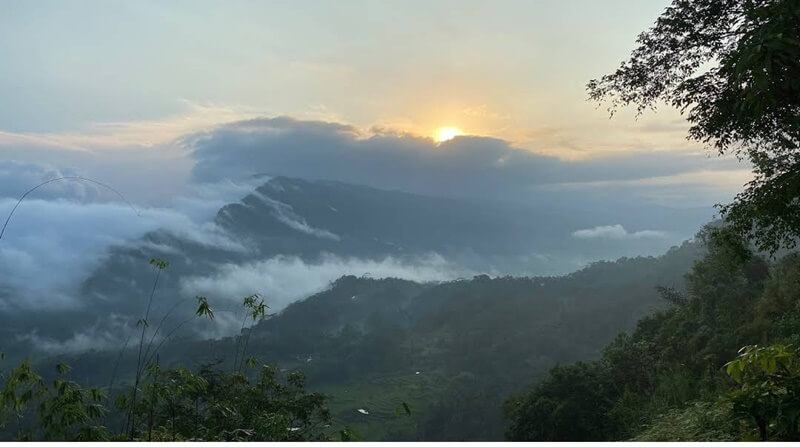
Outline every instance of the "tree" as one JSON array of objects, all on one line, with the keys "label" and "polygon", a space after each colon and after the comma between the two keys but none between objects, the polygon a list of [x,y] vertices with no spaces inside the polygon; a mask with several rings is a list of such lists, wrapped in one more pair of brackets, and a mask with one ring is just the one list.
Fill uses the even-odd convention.
[{"label": "tree", "polygon": [[[243,373],[230,373],[203,366],[196,374],[186,369],[161,370],[158,363],[151,364],[142,378],[140,398],[134,401],[129,391],[120,392],[116,401],[117,415],[107,405],[108,396],[104,389],[83,387],[67,377],[71,368],[63,363],[56,366],[57,376],[51,385],[25,362],[10,370],[0,385],[0,440],[12,436],[18,440],[69,441],[99,441],[131,439],[128,428],[116,433],[109,429],[114,416],[122,418],[134,413],[134,441],[171,441],[182,440],[225,441],[312,441],[346,439],[351,435],[347,428],[337,431],[330,429],[331,415],[326,406],[327,398],[323,394],[306,391],[303,373],[293,371],[281,376],[275,367],[264,364],[254,368],[250,377]],[[3,431],[8,424],[13,424],[13,430]]]},{"label": "tree", "polygon": [[664,102],[686,114],[690,127],[688,138],[700,142],[722,154],[731,153],[753,164],[754,178],[732,203],[720,207],[728,223],[742,234],[752,237],[760,248],[774,252],[782,246],[793,247],[800,232],[800,2],[793,0],[674,0],[658,19],[653,27],[639,35],[637,47],[615,72],[589,82],[587,86],[590,98],[597,101],[610,100],[609,110],[612,114],[621,106],[635,105],[639,114]]},{"label": "tree", "polygon": [[[0,414],[6,411],[12,413],[16,420],[16,440],[31,440],[42,438],[51,441],[105,441],[109,439],[106,427],[102,423],[106,413],[103,403],[106,397],[104,390],[93,388],[84,388],[65,377],[71,368],[64,364],[57,364],[56,369],[58,376],[52,383],[52,389],[41,376],[33,370],[27,361],[12,369],[2,385],[0,396]],[[25,420],[30,414],[35,410],[39,416],[38,423]],[[5,425],[5,420],[0,417],[0,429]]]},{"label": "tree", "polygon": [[530,393],[511,397],[505,404],[505,415],[512,421],[506,436],[510,441],[564,441],[609,440],[613,439],[613,421],[608,414],[614,403],[616,392],[607,371],[598,363],[584,363],[580,362],[569,366],[557,366],[552,369],[548,378],[538,384]]},{"label": "tree", "polygon": [[125,394],[117,407],[135,412],[141,425],[136,433],[148,433],[145,439],[159,441],[194,440],[217,441],[294,441],[327,440],[331,419],[324,394],[306,392],[304,376],[298,372],[291,372],[282,377],[274,366],[260,364],[255,370],[252,378],[241,372],[228,373],[205,365],[196,374],[184,368],[173,370],[160,370],[157,364],[148,369],[149,381],[142,394],[142,399],[132,405]]}]

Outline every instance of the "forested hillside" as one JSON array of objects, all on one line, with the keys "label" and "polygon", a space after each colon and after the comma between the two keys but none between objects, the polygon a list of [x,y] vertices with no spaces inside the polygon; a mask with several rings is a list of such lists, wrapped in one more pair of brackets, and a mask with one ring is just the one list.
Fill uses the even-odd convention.
[{"label": "forested hillside", "polygon": [[[620,259],[614,262],[600,262],[567,276],[522,278],[478,276],[468,280],[424,284],[394,279],[375,279],[346,276],[334,282],[328,290],[298,302],[256,324],[244,312],[242,336],[217,340],[198,341],[175,339],[163,344],[159,356],[161,368],[186,367],[194,371],[213,364],[222,371],[239,370],[251,375],[245,357],[277,366],[281,370],[304,372],[309,389],[328,395],[333,427],[348,428],[360,439],[501,440],[506,427],[502,412],[503,398],[545,375],[552,365],[599,357],[601,347],[620,332],[633,328],[637,320],[667,305],[655,288],[659,285],[684,289],[682,276],[703,251],[699,244],[688,242],[660,257]],[[136,362],[134,343],[122,355],[120,351],[86,353],[78,356],[61,356],[38,363],[42,371],[62,362],[71,365],[70,376],[97,386],[107,385],[117,365],[122,365],[116,381],[124,387],[135,379],[124,366]],[[396,409],[406,403],[411,413],[397,416]]]},{"label": "forested hillside", "polygon": [[[663,291],[671,306],[642,319],[632,333],[620,335],[604,348],[601,359],[558,366],[529,392],[512,397],[506,403],[506,413],[513,423],[506,434],[510,440],[594,440],[719,441],[770,439],[796,440],[798,435],[798,383],[800,379],[796,349],[800,332],[800,258],[796,252],[771,261],[751,251],[744,242],[729,234],[708,237],[709,254],[695,264],[687,278],[688,294]],[[737,361],[737,352],[744,346],[750,346]]]},{"label": "forested hillside", "polygon": [[687,275],[688,294],[663,291],[673,307],[643,319],[631,335],[622,335],[606,347],[600,360],[554,368],[543,382],[507,401],[506,410],[512,424],[506,436],[512,440],[625,439],[674,441],[701,440],[800,440],[800,361],[797,343],[800,332],[800,262],[797,253],[783,250],[796,248],[800,231],[799,206],[800,186],[800,122],[797,118],[800,104],[800,4],[796,1],[750,1],[674,1],[648,30],[641,33],[629,59],[622,62],[617,70],[587,84],[592,99],[609,102],[612,115],[619,106],[632,105],[640,112],[665,102],[685,113],[690,126],[688,137],[723,155],[732,154],[750,160],[754,176],[732,202],[721,207],[725,228],[706,233],[708,253]]}]

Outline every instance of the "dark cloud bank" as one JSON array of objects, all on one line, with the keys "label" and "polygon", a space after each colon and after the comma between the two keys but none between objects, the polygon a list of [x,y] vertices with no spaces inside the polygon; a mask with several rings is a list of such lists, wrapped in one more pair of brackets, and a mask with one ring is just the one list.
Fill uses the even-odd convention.
[{"label": "dark cloud bank", "polygon": [[[464,136],[439,144],[429,139],[397,134],[380,134],[361,139],[355,128],[333,123],[300,121],[283,117],[270,119],[258,119],[230,124],[212,131],[187,136],[182,141],[190,150],[190,156],[196,161],[192,173],[195,180],[206,181],[264,173],[314,179],[328,179],[431,195],[523,200],[535,198],[539,187],[546,185],[572,185],[576,183],[633,181],[703,170],[716,170],[742,168],[735,160],[711,158],[704,154],[657,152],[611,155],[580,161],[566,161],[513,147],[503,140],[484,137]],[[596,186],[587,185],[583,193],[590,193]]]}]

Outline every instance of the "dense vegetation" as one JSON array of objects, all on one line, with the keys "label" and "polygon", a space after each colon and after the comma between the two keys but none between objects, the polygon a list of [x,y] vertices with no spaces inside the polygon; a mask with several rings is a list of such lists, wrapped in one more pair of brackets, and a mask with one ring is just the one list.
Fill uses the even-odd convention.
[{"label": "dense vegetation", "polygon": [[349,435],[345,429],[334,434],[330,429],[330,415],[325,406],[325,397],[318,393],[306,393],[302,373],[292,373],[281,379],[273,367],[264,365],[250,374],[224,372],[207,366],[194,373],[185,369],[163,370],[156,363],[150,366],[141,387],[141,398],[134,403],[130,398],[130,390],[124,389],[117,393],[112,407],[107,389],[83,387],[70,377],[70,368],[62,363],[57,366],[57,376],[50,382],[36,373],[27,362],[9,371],[2,392],[0,424],[4,425],[3,438],[24,440],[74,441],[129,440],[165,441],[188,440],[219,441],[281,441],[347,439]]},{"label": "dense vegetation", "polygon": [[[151,311],[155,292],[162,272],[170,265],[165,260],[151,259],[149,263],[153,268],[154,279],[145,312],[128,340],[135,336],[139,339],[134,368],[123,374],[128,380],[124,386],[114,387],[120,364],[128,342],[123,347],[115,364],[110,353],[103,353],[104,365],[97,365],[94,375],[84,370],[76,374],[66,363],[56,363],[53,377],[42,377],[27,360],[6,372],[0,367],[0,439],[64,441],[144,440],[266,441],[323,440],[333,437],[325,395],[305,392],[305,378],[301,372],[290,372],[282,377],[274,367],[259,362],[246,351],[249,335],[237,338],[233,372],[225,371],[213,364],[201,365],[196,373],[184,368],[162,369],[160,349],[187,320],[168,330],[163,324],[181,301],[158,319]],[[255,295],[244,298],[244,327],[247,320],[257,321],[265,316],[267,307],[263,300]],[[206,297],[198,296],[195,316],[214,319],[214,314]],[[344,428],[335,433],[340,439],[349,439],[349,432]],[[98,386],[104,375],[112,377],[108,386]],[[90,382],[95,386],[81,386],[79,381]]]},{"label": "dense vegetation", "polygon": [[[144,344],[145,362],[140,361],[135,345],[123,352],[96,352],[59,356],[39,362],[35,368],[45,371],[60,363],[72,365],[71,377],[105,390],[118,364],[116,394],[135,388],[139,373],[134,437],[147,437],[150,415],[143,408],[151,399],[153,383],[164,383],[178,371],[194,371],[209,382],[206,371],[225,371],[228,383],[243,374],[256,381],[255,370],[246,366],[255,357],[285,373],[303,372],[309,388],[326,395],[331,425],[325,433],[337,436],[342,429],[355,439],[502,439],[506,427],[501,408],[505,396],[544,376],[552,365],[599,357],[601,347],[622,331],[632,329],[639,319],[666,305],[653,286],[659,284],[684,290],[682,276],[702,253],[702,246],[689,241],[658,258],[629,258],[611,262],[599,262],[565,277],[495,278],[484,276],[438,284],[421,284],[403,280],[344,277],[333,283],[329,290],[291,305],[276,315],[266,315],[265,300],[257,296],[246,297],[240,319],[241,335],[220,340],[199,341],[172,339],[147,347],[160,316],[150,315]],[[109,409],[127,437],[131,437],[130,405],[125,410]],[[249,430],[251,422],[244,421],[238,429]],[[156,366],[165,370],[154,375],[151,370]],[[158,410],[153,424],[159,427]],[[135,341],[141,340],[141,332],[136,332]],[[165,327],[161,334],[173,333]],[[154,429],[153,433],[172,433]]]},{"label": "dense vegetation", "polygon": [[798,439],[800,373],[797,350],[800,325],[800,256],[793,252],[770,264],[729,233],[707,233],[709,253],[694,265],[687,277],[688,291],[687,295],[664,291],[672,306],[640,320],[634,333],[620,335],[605,348],[599,360],[552,368],[548,377],[528,392],[513,397],[506,402],[506,413],[513,422],[506,435],[513,440],[681,440]]},{"label": "dense vegetation", "polygon": [[[2,372],[2,436],[7,439],[274,440],[327,439],[494,439],[531,440],[631,439],[672,440],[797,439],[800,363],[794,349],[800,341],[800,255],[792,252],[770,262],[729,231],[707,229],[698,238],[658,258],[638,258],[598,263],[562,278],[490,278],[485,276],[439,284],[420,284],[402,280],[343,277],[324,292],[294,304],[276,315],[268,315],[262,297],[245,297],[241,336],[213,341],[170,340],[147,347],[154,327],[143,325],[145,362],[139,361],[135,347],[123,353],[97,352],[52,358],[38,363],[35,369],[46,371],[58,364],[54,374],[37,374],[29,363]],[[198,315],[214,316],[203,297],[198,298]],[[104,386],[120,364],[119,385]],[[530,391],[519,393],[526,382],[536,384]]]},{"label": "dense vegetation", "polygon": [[[621,331],[633,328],[638,319],[665,305],[656,292],[654,284],[674,285],[683,290],[682,277],[702,249],[695,244],[688,243],[660,258],[637,258],[598,263],[565,277],[541,278],[490,278],[486,276],[436,285],[420,285],[404,281],[345,277],[336,282],[331,290],[292,305],[279,315],[256,327],[250,345],[260,356],[303,369],[312,385],[331,391],[336,401],[372,383],[395,399],[381,408],[387,418],[400,401],[413,401],[416,412],[400,426],[376,430],[376,420],[348,420],[348,408],[337,414],[357,431],[366,431],[371,439],[481,440],[502,439],[505,422],[502,416],[502,399],[523,384],[540,379],[553,364],[597,357],[602,346]],[[216,354],[222,356],[224,346]]]}]

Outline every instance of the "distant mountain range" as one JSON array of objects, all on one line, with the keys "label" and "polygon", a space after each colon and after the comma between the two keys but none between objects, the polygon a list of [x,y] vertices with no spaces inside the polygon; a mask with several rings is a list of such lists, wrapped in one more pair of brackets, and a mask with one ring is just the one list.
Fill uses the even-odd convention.
[{"label": "distant mountain range", "polygon": [[[497,275],[543,276],[568,273],[594,260],[657,254],[690,237],[711,216],[708,209],[675,209],[657,206],[639,206],[633,211],[628,203],[586,201],[579,209],[569,209],[547,197],[532,197],[530,203],[437,198],[335,182],[273,177],[238,202],[223,206],[209,225],[200,233],[152,232],[123,246],[112,247],[107,258],[83,284],[79,293],[84,307],[50,315],[44,309],[33,315],[20,315],[2,331],[9,337],[37,328],[36,336],[48,340],[81,339],[90,347],[99,347],[103,338],[113,342],[126,325],[139,318],[154,278],[149,258],[161,258],[171,262],[158,284],[155,310],[169,308],[177,299],[190,299],[197,293],[207,294],[220,312],[221,319],[233,316],[242,295],[261,291],[276,312],[292,301],[324,289],[328,282],[346,274],[388,277],[396,275],[416,281],[445,280],[482,273]],[[231,325],[205,335],[220,335],[231,332]]]},{"label": "distant mountain range", "polygon": [[[709,209],[674,209],[650,205],[638,213],[624,212],[625,204],[605,203],[599,207],[588,204],[582,209],[564,209],[544,198],[534,198],[528,203],[437,198],[329,181],[312,181],[275,177],[238,202],[222,207],[215,222],[237,238],[252,241],[260,257],[291,253],[310,259],[324,252],[347,256],[368,257],[394,256],[407,257],[433,252],[477,272],[524,275],[563,274],[577,269],[589,261],[639,255],[655,255],[692,236],[710,217]],[[629,234],[578,238],[572,234],[577,231],[612,225],[627,227]]]}]

